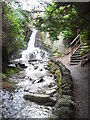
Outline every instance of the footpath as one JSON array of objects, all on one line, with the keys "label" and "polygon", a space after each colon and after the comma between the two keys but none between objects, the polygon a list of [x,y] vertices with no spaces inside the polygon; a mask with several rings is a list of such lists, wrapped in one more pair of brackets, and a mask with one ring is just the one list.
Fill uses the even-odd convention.
[{"label": "footpath", "polygon": [[89,110],[90,112],[89,108],[90,94],[90,89],[89,91],[90,85],[90,81],[89,83],[90,78],[89,75],[90,77],[89,73],[90,67],[90,63],[87,64],[82,67],[81,67],[80,63],[79,65],[70,65],[69,63],[70,55],[71,54],[67,55],[62,58],[57,58],[57,60],[59,60],[70,70],[73,82],[73,88],[74,86],[73,92],[74,100],[76,104],[75,107],[75,111],[74,116],[75,120],[82,118],[81,119],[81,120],[83,119],[87,120],[86,119],[90,118]]}]

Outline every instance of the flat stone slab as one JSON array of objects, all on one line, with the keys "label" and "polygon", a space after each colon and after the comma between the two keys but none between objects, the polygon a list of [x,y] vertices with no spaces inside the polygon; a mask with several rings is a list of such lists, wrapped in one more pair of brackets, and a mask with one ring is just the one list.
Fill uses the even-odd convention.
[{"label": "flat stone slab", "polygon": [[50,98],[50,95],[40,94],[26,94],[25,96],[24,94],[24,99],[27,100],[29,100],[36,103],[41,105],[45,105],[45,104],[49,106],[49,104],[46,103],[50,103],[50,105],[50,106],[55,105],[56,101]]}]

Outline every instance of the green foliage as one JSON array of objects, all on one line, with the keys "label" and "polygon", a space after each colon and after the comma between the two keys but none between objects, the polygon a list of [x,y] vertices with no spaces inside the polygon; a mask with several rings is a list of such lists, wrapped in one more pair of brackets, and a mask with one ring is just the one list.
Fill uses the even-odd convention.
[{"label": "green foliage", "polygon": [[83,55],[87,53],[88,52],[88,48],[89,48],[87,45],[82,48],[81,49],[80,54]]},{"label": "green foliage", "polygon": [[78,35],[80,31],[81,32],[83,37],[84,37],[85,41],[88,38],[90,38],[86,36],[90,36],[89,32],[90,28],[90,23],[89,25],[90,18],[90,14],[89,10],[90,6],[88,3],[56,3],[55,5],[53,2],[51,6],[51,4],[47,6],[46,10],[45,11],[45,12],[42,17],[42,21],[37,20],[36,22],[36,26],[40,27],[40,29],[46,32],[49,32],[51,41],[53,41],[57,39],[57,37],[61,31],[64,33],[64,39],[66,43],[66,44],[70,44],[72,40],[76,37],[77,33]]},{"label": "green foliage", "polygon": [[9,76],[19,72],[21,70],[18,68],[7,68],[6,72],[4,73],[0,73],[0,75],[3,81],[4,80],[8,79]]},{"label": "green foliage", "polygon": [[2,59],[4,60],[6,59],[8,60],[4,62],[8,62],[8,61],[11,57],[12,55],[20,52],[20,48],[21,49],[26,46],[25,45],[24,37],[25,39],[24,32],[24,27],[29,21],[29,20],[28,16],[26,12],[20,9],[14,9],[10,4],[3,2],[2,10],[3,10],[2,16],[3,20],[2,18],[3,25],[2,26],[3,34],[2,47],[3,55]]},{"label": "green foliage", "polygon": [[2,79],[2,80],[6,80],[7,78],[6,74],[1,73],[0,76]]},{"label": "green foliage", "polygon": [[6,72],[6,76],[12,75],[19,72],[20,70],[17,68],[8,68]]},{"label": "green foliage", "polygon": [[55,63],[49,61],[48,63],[48,67],[50,67],[51,73],[57,76],[57,81],[58,91],[60,94],[61,88],[61,83],[62,77],[61,73],[59,69],[56,65]]},{"label": "green foliage", "polygon": [[57,54],[58,55],[56,56],[61,58],[63,55],[64,57],[64,52],[61,52]]},{"label": "green foliage", "polygon": [[53,54],[57,53],[58,49],[58,48],[54,50],[53,49],[52,54]]}]

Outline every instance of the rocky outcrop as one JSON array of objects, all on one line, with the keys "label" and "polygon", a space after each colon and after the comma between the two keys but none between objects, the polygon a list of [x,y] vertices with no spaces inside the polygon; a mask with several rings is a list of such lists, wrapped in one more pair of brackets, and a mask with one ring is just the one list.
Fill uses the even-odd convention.
[{"label": "rocky outcrop", "polygon": [[[53,70],[53,72],[51,73],[54,73],[56,77],[54,78],[58,79],[57,78],[59,79],[58,77],[56,73],[57,69],[59,71],[60,69],[61,74],[61,81],[56,80],[59,82],[58,87],[59,87],[58,96],[55,106],[49,119],[51,120],[56,119],[62,120],[65,119],[69,120],[73,119],[73,110],[74,104],[72,92],[73,88],[72,77],[71,79],[70,71],[59,61],[57,61],[53,59],[51,59],[48,66],[50,67],[48,68],[52,71]],[[54,67],[52,70],[52,66],[54,66]]]}]

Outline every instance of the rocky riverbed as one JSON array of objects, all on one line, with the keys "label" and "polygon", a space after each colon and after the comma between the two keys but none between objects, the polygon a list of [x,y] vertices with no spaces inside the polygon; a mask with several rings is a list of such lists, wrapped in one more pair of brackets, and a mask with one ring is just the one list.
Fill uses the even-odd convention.
[{"label": "rocky riverbed", "polygon": [[27,68],[24,69],[18,73],[14,75],[9,78],[8,82],[3,82],[2,95],[2,114],[3,118],[48,118],[52,112],[52,109],[56,102],[57,90],[57,86],[53,75],[48,71],[47,62],[39,61],[34,61],[29,64]]}]

